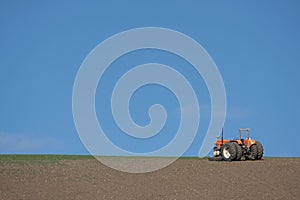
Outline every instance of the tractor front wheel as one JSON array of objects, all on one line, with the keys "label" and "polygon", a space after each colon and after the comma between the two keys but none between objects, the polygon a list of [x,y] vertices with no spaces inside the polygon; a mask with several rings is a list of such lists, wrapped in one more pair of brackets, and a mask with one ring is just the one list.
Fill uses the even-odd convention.
[{"label": "tractor front wheel", "polygon": [[237,151],[236,153],[236,148],[234,144],[230,142],[229,142],[225,144],[224,144],[221,149],[221,153],[223,160],[230,161],[234,160],[236,159]]}]

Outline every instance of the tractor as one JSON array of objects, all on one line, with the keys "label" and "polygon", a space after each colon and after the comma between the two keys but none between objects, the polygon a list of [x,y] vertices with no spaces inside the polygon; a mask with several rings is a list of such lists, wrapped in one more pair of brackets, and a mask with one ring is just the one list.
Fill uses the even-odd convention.
[{"label": "tractor", "polygon": [[[230,140],[226,140],[223,138],[224,134],[223,128],[222,131],[221,140],[219,136],[218,136],[213,150],[214,157],[207,158],[211,161],[238,161],[242,159],[245,160],[261,160],[263,156],[263,147],[261,143],[257,141],[250,138],[250,129],[248,128],[240,128],[239,131],[239,139]],[[242,137],[243,132],[246,132],[246,137],[244,140]]]}]

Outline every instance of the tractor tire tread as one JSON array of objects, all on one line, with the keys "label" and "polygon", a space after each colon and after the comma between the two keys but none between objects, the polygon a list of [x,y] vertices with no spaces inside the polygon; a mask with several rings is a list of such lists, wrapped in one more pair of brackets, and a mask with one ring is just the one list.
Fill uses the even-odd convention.
[{"label": "tractor tire tread", "polygon": [[257,144],[253,144],[250,148],[250,152],[249,159],[252,160],[256,160],[258,155],[258,151]]},{"label": "tractor tire tread", "polygon": [[236,156],[235,160],[238,161],[240,160],[243,154],[243,149],[242,148],[238,143],[234,142],[232,143],[235,145],[236,149]]},{"label": "tractor tire tread", "polygon": [[259,160],[261,160],[263,156],[263,147],[261,143],[257,141],[256,140],[257,150],[257,155],[256,159]]}]

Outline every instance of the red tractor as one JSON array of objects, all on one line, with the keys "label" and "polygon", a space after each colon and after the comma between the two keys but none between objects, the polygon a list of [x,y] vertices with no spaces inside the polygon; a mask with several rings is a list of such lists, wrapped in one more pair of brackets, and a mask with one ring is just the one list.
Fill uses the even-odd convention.
[{"label": "red tractor", "polygon": [[[238,161],[242,159],[242,157],[245,161],[246,159],[251,160],[261,160],[263,156],[263,147],[261,143],[257,141],[250,138],[250,129],[248,128],[240,128],[239,131],[240,135],[239,139],[229,140],[224,140],[223,137],[223,130],[222,128],[222,133],[221,140],[218,136],[215,143],[214,152],[214,157],[209,157],[209,160],[219,161],[223,160],[228,161]],[[242,138],[242,134],[245,130],[246,132],[246,138],[244,139]]]}]

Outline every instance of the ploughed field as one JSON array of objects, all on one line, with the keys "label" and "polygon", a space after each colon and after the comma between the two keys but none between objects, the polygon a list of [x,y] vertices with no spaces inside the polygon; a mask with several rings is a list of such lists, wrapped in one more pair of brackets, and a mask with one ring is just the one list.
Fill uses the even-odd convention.
[{"label": "ploughed field", "polygon": [[[237,199],[241,198],[246,199],[300,199],[300,158],[268,158],[258,161],[220,162],[208,161],[207,159],[185,158],[179,159],[170,165],[160,170],[152,172],[139,174],[134,174],[122,172],[112,169],[102,164],[91,156],[74,156],[20,155],[0,155],[0,200],[5,199],[152,199]],[[128,158],[131,159],[141,159],[139,158]]]}]

